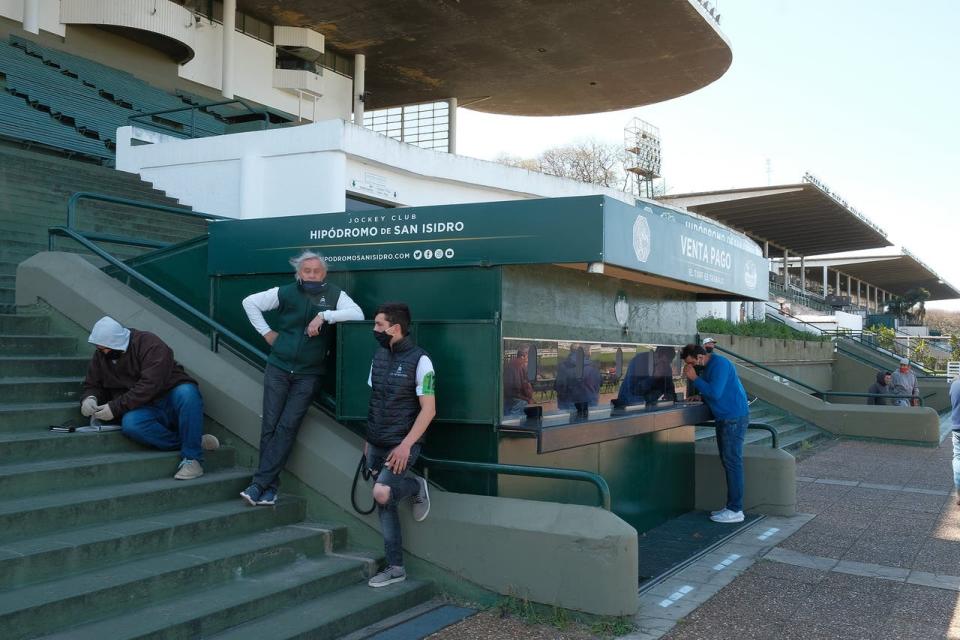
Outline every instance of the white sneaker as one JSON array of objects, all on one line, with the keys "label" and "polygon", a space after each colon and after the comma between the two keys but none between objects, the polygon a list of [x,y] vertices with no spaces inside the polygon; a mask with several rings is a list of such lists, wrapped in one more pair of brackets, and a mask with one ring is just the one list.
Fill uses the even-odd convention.
[{"label": "white sneaker", "polygon": [[710,516],[715,516],[724,512],[728,510],[724,507],[723,509],[711,511]]},{"label": "white sneaker", "polygon": [[734,512],[724,508],[719,514],[711,515],[710,519],[715,522],[722,523],[739,523],[744,521],[744,514],[742,511]]},{"label": "white sneaker", "polygon": [[195,460],[182,459],[174,476],[175,479],[180,480],[191,480],[202,476],[204,472],[200,463]]}]

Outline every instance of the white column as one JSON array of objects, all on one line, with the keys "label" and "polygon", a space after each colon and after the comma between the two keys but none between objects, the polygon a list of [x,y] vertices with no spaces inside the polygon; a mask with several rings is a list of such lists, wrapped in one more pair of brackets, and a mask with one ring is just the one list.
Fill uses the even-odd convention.
[{"label": "white column", "polygon": [[822,272],[822,293],[825,298],[828,294],[828,267],[823,265]]},{"label": "white column", "polygon": [[839,271],[835,271],[836,280],[835,281],[835,294],[839,296],[842,295],[841,290],[841,275]]},{"label": "white column", "polygon": [[365,54],[357,54],[354,56],[353,101],[354,125],[363,126],[365,105],[364,104],[365,82]]},{"label": "white column", "polygon": [[39,34],[40,29],[39,25],[40,15],[40,0],[24,0],[23,5],[23,30],[35,34]]},{"label": "white column", "polygon": [[457,110],[458,102],[457,98],[449,98],[448,101],[448,153],[455,154],[456,152],[457,140],[456,136],[457,132]]},{"label": "white column", "polygon": [[223,25],[222,48],[222,69],[221,88],[222,96],[229,99],[234,98],[234,82],[236,23],[236,0],[223,0]]},{"label": "white column", "polygon": [[784,247],[783,254],[783,281],[785,289],[789,290],[789,254],[788,250]]},{"label": "white column", "polygon": [[800,261],[800,272],[801,270],[800,278],[800,287],[802,292],[806,293],[806,285],[805,262],[805,256],[801,256]]},{"label": "white column", "polygon": [[847,295],[851,300],[851,304],[853,304],[852,291],[852,279],[848,274],[847,276]]}]

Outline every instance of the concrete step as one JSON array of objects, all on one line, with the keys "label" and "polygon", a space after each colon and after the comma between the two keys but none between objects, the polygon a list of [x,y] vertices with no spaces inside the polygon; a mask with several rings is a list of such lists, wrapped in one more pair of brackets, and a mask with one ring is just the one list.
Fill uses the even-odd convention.
[{"label": "concrete step", "polygon": [[22,498],[16,497],[0,498],[0,542],[45,534],[55,530],[89,525],[102,521],[106,513],[115,520],[195,506],[206,502],[234,498],[246,487],[250,477],[249,471],[230,471],[211,472],[191,481],[177,481],[170,476],[155,480],[76,490],[67,490],[54,494]]},{"label": "concrete step", "polygon": [[[127,612],[131,609],[191,592],[197,593],[227,583],[234,587],[239,576],[255,582],[258,573],[293,564],[301,556],[315,556],[324,554],[329,536],[326,531],[304,527],[287,526],[186,547],[167,553],[156,555],[47,582],[6,591],[0,599],[0,628],[6,629],[5,640],[19,640],[58,630],[67,630],[74,638],[74,627],[81,623]],[[327,585],[334,590],[355,581],[360,563],[339,558],[328,558],[330,564],[342,578]],[[117,638],[114,633],[102,637]]]},{"label": "concrete step", "polygon": [[782,449],[789,451],[797,451],[803,449],[805,445],[813,443],[815,441],[831,437],[829,433],[813,427],[808,427],[804,429],[795,431],[781,438],[780,444]]},{"label": "concrete step", "polygon": [[142,452],[144,447],[123,436],[119,431],[83,433],[50,432],[45,426],[36,426],[32,428],[14,432],[0,430],[0,458],[5,464],[20,461],[35,461],[123,452]]},{"label": "concrete step", "polygon": [[269,637],[273,640],[290,640],[304,638],[323,640],[334,639],[427,601],[432,597],[432,587],[427,583],[409,579],[403,582],[380,589],[371,588],[364,584],[352,586],[314,600],[280,610],[254,621],[227,630],[219,634],[205,637],[220,640],[258,640]]},{"label": "concrete step", "polygon": [[0,404],[29,404],[42,401],[63,402],[80,402],[82,379],[77,377],[2,377],[0,381]]},{"label": "concrete step", "polygon": [[305,502],[298,498],[284,495],[273,508],[251,508],[240,499],[203,504],[197,507],[116,522],[109,522],[6,543],[3,548],[4,555],[0,559],[0,590],[20,587],[96,568],[102,568],[141,557],[175,551],[187,546],[209,542],[229,536],[235,536],[301,521],[305,514]]},{"label": "concrete step", "polygon": [[[172,476],[176,471],[180,458],[180,453],[141,449],[137,452],[115,452],[69,458],[61,457],[49,459],[22,461],[0,464],[0,495],[14,495],[20,497],[52,493],[66,488],[77,490],[108,485],[147,481]],[[232,468],[235,463],[235,451],[231,448],[223,448],[205,453],[203,466],[206,473],[211,473],[219,469]]]},{"label": "concrete step", "polygon": [[[175,598],[88,625],[76,626],[48,638],[78,640],[112,638],[184,638],[235,637],[238,624],[270,615],[266,633],[258,638],[280,638],[269,628],[278,621],[271,615],[292,602],[325,602],[328,608],[357,601],[368,592],[387,591],[391,589],[374,590],[356,583],[365,579],[369,563],[342,557],[328,556],[320,558],[303,560],[285,569],[259,574],[255,580],[236,581],[195,594]],[[366,597],[385,604],[393,600],[415,600],[405,594],[419,594],[428,590],[426,586],[411,582],[409,586],[401,582],[393,592]],[[338,637],[355,621],[350,619],[352,612],[348,607],[341,614],[343,627],[333,635],[309,635],[313,638]],[[377,612],[381,618],[392,607],[386,606]],[[345,598],[332,599],[339,594],[348,594]]]},{"label": "concrete step", "polygon": [[77,351],[77,340],[71,337],[42,335],[22,335],[0,334],[0,355],[10,356],[19,355],[75,355]]},{"label": "concrete step", "polygon": [[50,329],[50,317],[38,314],[33,315],[15,314],[0,314],[0,333],[11,335],[39,335],[48,334]]},{"label": "concrete step", "polygon": [[73,420],[77,425],[87,424],[89,419],[81,417],[79,402],[40,402],[28,404],[0,404],[0,433],[5,434],[20,432],[30,432],[35,433],[52,425],[60,425],[69,420]]},{"label": "concrete step", "polygon": [[72,377],[81,381],[86,372],[90,361],[90,357],[78,356],[0,356],[0,377],[17,376],[31,376]]}]

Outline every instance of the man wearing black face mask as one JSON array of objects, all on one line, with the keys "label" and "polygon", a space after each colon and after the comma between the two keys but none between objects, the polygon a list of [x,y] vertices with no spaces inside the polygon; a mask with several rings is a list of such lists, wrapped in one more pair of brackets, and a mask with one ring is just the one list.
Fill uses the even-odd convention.
[{"label": "man wearing black face mask", "polygon": [[120,419],[123,435],[139,443],[163,450],[181,452],[181,461],[174,478],[189,481],[202,475],[203,449],[216,449],[220,444],[213,435],[203,435],[203,403],[197,384],[174,359],[173,350],[153,333],[124,327],[111,317],[107,316],[100,319],[93,327],[88,341],[96,346],[83,385],[82,415],[108,422]]},{"label": "man wearing black face mask", "polygon": [[[333,284],[325,281],[327,266],[319,255],[309,250],[290,261],[296,272],[296,282],[247,296],[242,303],[250,322],[272,348],[264,374],[264,386],[259,465],[250,485],[240,495],[249,505],[272,505],[276,503],[280,475],[291,452],[301,423],[308,409],[321,376],[325,373],[325,360],[332,336],[331,325],[337,322],[364,319],[361,309],[346,293]],[[276,331],[263,318],[263,312],[277,309]]]},{"label": "man wearing black face mask", "polygon": [[367,582],[369,586],[379,588],[405,580],[400,522],[397,510],[398,503],[408,497],[412,499],[412,514],[415,521],[423,521],[429,513],[430,503],[426,479],[408,476],[407,472],[419,455],[423,437],[436,413],[435,375],[432,363],[426,351],[415,344],[409,335],[410,311],[405,303],[383,303],[377,310],[374,321],[374,337],[381,348],[376,350],[371,366],[368,383],[371,388],[365,448],[368,466],[376,478],[373,493],[378,509],[385,549],[386,567]]}]

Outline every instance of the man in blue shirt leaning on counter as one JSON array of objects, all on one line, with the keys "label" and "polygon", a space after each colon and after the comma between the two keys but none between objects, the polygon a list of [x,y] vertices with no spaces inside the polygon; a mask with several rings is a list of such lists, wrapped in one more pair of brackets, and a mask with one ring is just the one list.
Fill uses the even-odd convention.
[{"label": "man in blue shirt leaning on counter", "polygon": [[[711,520],[722,523],[738,523],[744,521],[743,506],[744,478],[743,465],[743,450],[745,434],[749,423],[749,409],[745,391],[731,362],[714,351],[708,353],[701,345],[688,344],[681,350],[681,358],[685,364],[683,373],[692,383],[712,412],[716,422],[716,438],[721,462],[725,471],[727,487],[727,499],[726,508],[711,513]],[[702,373],[698,376],[695,365],[703,365]]]}]

